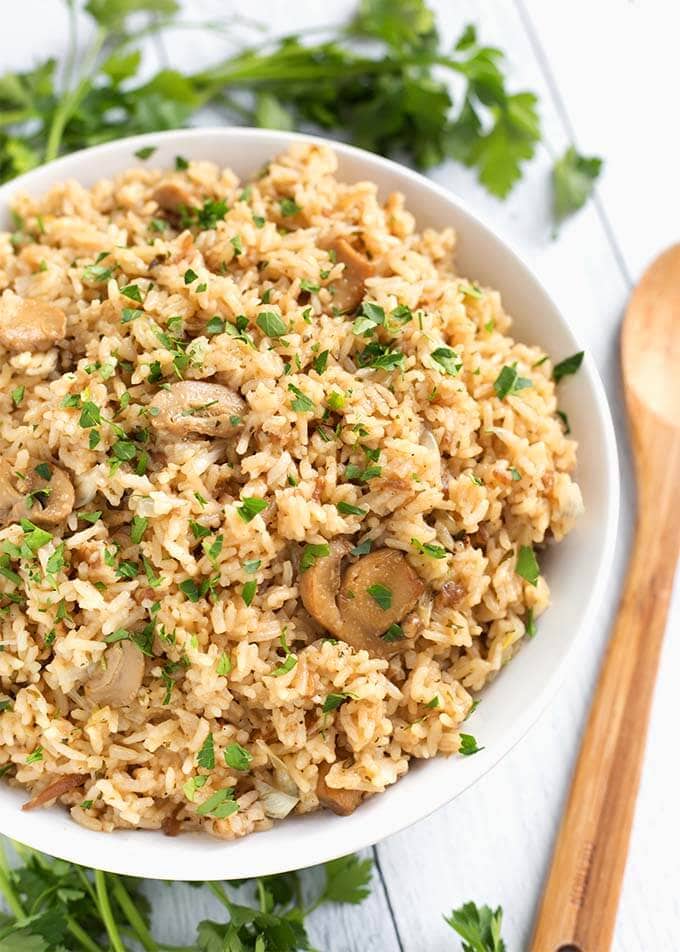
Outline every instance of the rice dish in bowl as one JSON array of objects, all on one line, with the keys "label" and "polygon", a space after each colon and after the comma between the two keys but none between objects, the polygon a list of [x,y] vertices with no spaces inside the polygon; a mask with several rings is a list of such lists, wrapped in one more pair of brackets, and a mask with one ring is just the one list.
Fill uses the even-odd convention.
[{"label": "rice dish in bowl", "polygon": [[413,216],[396,193],[380,204],[373,184],[338,182],[334,152],[317,145],[295,145],[246,183],[208,162],[194,161],[167,173],[138,166],[89,190],[69,181],[40,198],[15,201],[16,231],[0,236],[1,526],[0,768],[10,783],[25,786],[33,807],[59,799],[78,822],[92,829],[205,830],[225,839],[241,836],[289,815],[324,807],[346,814],[405,774],[412,759],[477,750],[464,722],[480,689],[509,661],[550,600],[533,548],[567,533],[583,506],[574,481],[575,447],[558,415],[551,361],[542,349],[514,342],[498,293],[456,273],[454,231],[417,233]]}]

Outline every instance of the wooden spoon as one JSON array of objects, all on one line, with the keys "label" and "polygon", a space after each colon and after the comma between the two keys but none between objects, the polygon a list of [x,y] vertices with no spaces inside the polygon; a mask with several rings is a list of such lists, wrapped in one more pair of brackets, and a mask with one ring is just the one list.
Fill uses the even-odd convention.
[{"label": "wooden spoon", "polygon": [[611,945],[640,775],[652,697],[680,542],[680,243],[665,252],[651,265],[632,294],[624,321],[621,346],[623,376],[639,495],[636,534],[624,590],[591,710],[534,932],[530,952],[607,952]]}]

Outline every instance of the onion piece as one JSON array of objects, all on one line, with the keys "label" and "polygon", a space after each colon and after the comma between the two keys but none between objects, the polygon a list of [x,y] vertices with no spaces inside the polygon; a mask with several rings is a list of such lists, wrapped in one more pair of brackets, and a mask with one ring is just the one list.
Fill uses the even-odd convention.
[{"label": "onion piece", "polygon": [[255,779],[254,784],[257,791],[263,804],[265,815],[274,819],[283,819],[290,814],[299,801],[299,797],[294,797],[284,792],[273,787],[269,784],[259,779]]}]

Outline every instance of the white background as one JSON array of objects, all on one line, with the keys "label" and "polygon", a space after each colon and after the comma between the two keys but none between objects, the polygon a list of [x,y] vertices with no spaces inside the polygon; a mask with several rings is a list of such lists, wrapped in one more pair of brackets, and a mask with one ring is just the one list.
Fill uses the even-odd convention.
[{"label": "white background", "polygon": [[[598,613],[598,636],[574,659],[566,684],[537,725],[506,759],[477,785],[430,818],[380,844],[373,852],[377,863],[372,896],[362,906],[322,909],[309,920],[314,944],[330,952],[437,952],[460,947],[441,916],[468,899],[504,906],[504,934],[510,952],[525,949],[602,651],[617,600],[634,521],[634,503],[618,373],[618,329],[630,290],[653,255],[677,239],[680,217],[680,132],[677,113],[679,12],[674,0],[572,0],[568,3],[545,0],[432,0],[444,38],[451,41],[470,19],[477,24],[481,39],[506,50],[512,89],[532,89],[540,95],[544,140],[521,183],[504,204],[488,197],[467,171],[450,163],[434,171],[433,178],[458,193],[530,261],[596,360],[605,383],[617,427],[624,483],[616,581]],[[678,691],[680,606],[676,584],[675,605],[670,617],[614,946],[617,952],[671,952],[680,948],[680,778],[677,741],[680,696]],[[0,42],[0,70],[29,66],[38,56],[62,54],[67,40],[64,6],[52,0],[24,0],[5,5]],[[553,160],[572,141],[585,153],[603,155],[607,164],[594,201],[565,228],[557,241],[550,241],[548,174]],[[264,22],[277,34],[347,18],[354,0],[254,0],[230,4],[216,0],[184,0],[187,17],[229,19],[234,10]],[[149,884],[156,931],[165,941],[188,942],[198,918],[221,915],[217,902],[195,889]],[[182,31],[150,45],[148,62],[195,70],[230,53],[232,47],[221,35]]]}]

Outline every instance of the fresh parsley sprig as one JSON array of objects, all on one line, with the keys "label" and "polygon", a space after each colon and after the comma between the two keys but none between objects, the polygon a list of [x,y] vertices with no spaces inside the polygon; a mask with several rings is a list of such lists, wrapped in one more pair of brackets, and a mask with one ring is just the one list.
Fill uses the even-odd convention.
[{"label": "fresh parsley sprig", "polygon": [[[96,27],[90,43],[81,44],[77,30],[79,0],[69,0],[69,49],[61,70],[52,56],[25,72],[10,72],[0,77],[0,183],[67,152],[130,135],[182,127],[208,103],[239,123],[288,130],[304,124],[341,134],[353,143],[376,152],[403,157],[424,170],[451,158],[475,170],[481,183],[491,193],[504,199],[521,177],[524,163],[531,159],[541,135],[537,96],[530,92],[509,90],[502,50],[480,43],[474,25],[467,25],[452,48],[441,44],[434,15],[424,0],[360,0],[354,17],[347,26],[321,31],[322,40],[312,43],[298,35],[268,39],[193,74],[166,68],[146,78],[140,47],[145,38],[166,28],[189,29],[197,26],[181,20],[177,0],[90,0],[81,7]],[[602,167],[601,159],[580,156],[572,147],[556,162],[553,174],[554,218],[557,225],[584,204]],[[224,217],[225,208],[218,202],[189,215],[193,223],[208,228]],[[285,199],[280,212],[284,218],[298,211],[293,199]],[[134,153],[138,161],[147,161],[155,150],[152,143]],[[455,100],[449,82],[455,77],[462,89]],[[209,22],[205,29],[228,31],[228,25]]]}]

